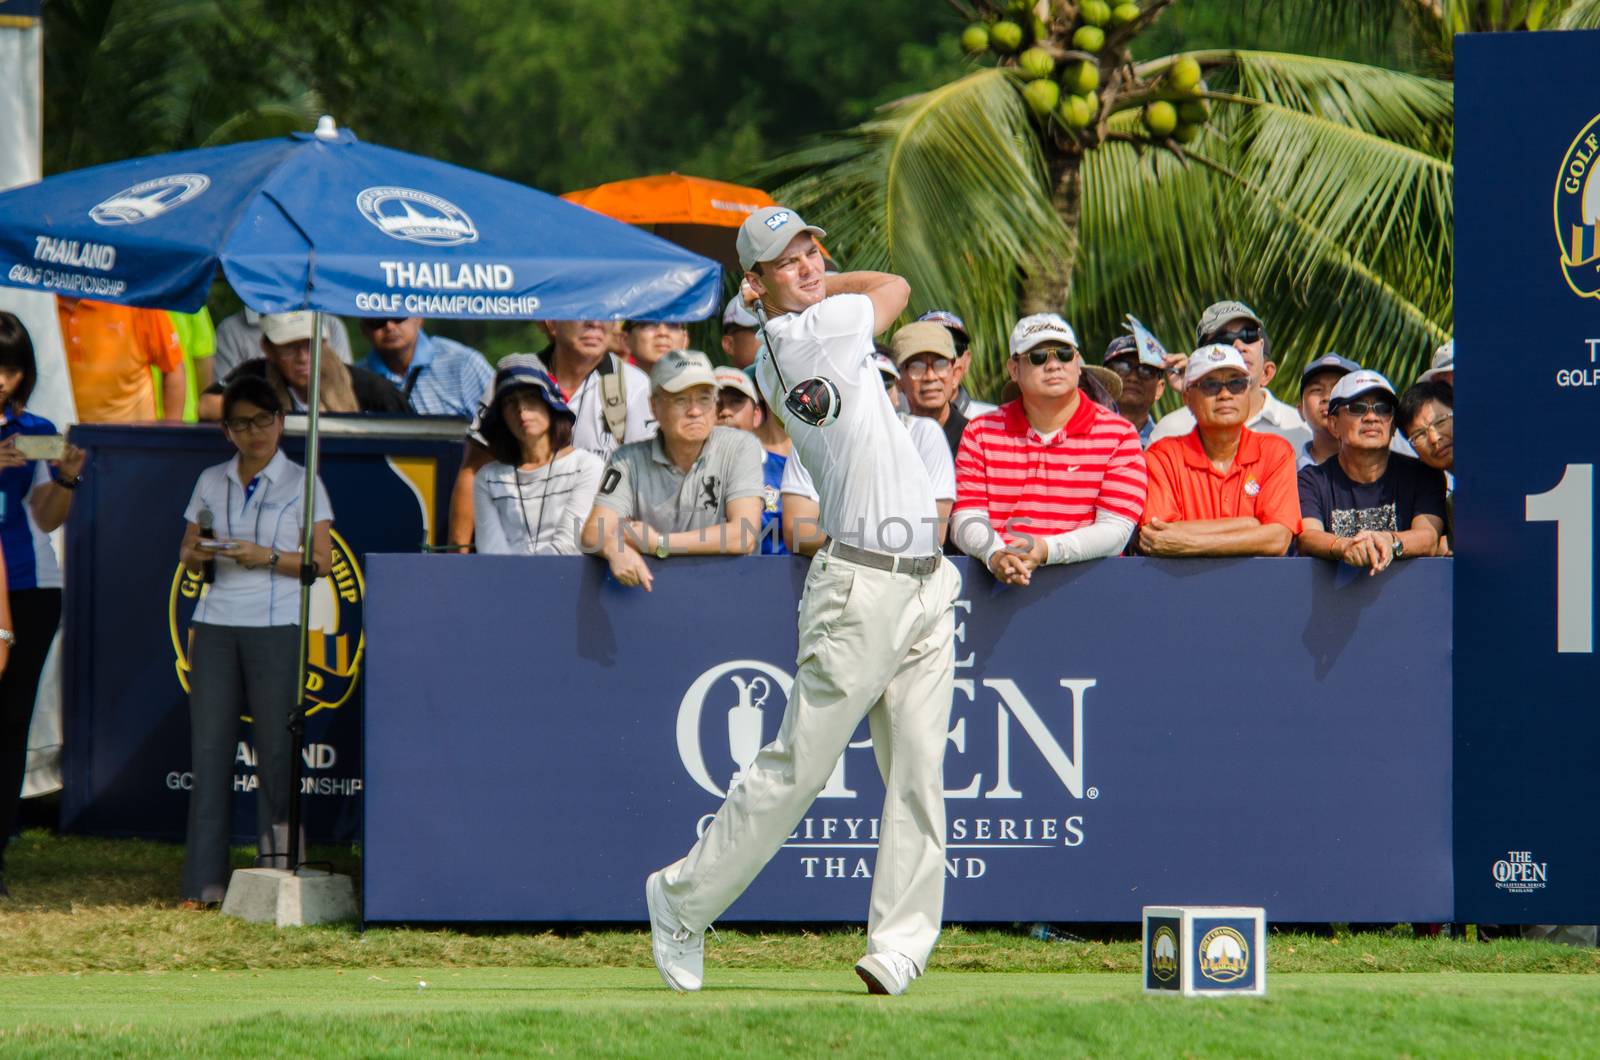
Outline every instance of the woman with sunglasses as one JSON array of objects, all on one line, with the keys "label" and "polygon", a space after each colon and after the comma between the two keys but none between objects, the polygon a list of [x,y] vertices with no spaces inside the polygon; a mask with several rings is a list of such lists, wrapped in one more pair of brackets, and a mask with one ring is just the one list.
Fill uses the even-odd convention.
[{"label": "woman with sunglasses", "polygon": [[305,470],[280,452],[285,413],[277,390],[264,378],[246,377],[231,382],[223,395],[222,428],[237,451],[235,458],[202,471],[188,506],[179,560],[208,583],[194,606],[188,651],[193,785],[190,800],[182,884],[183,908],[203,908],[221,902],[229,881],[230,798],[240,716],[251,716],[257,761],[258,866],[287,869],[290,757],[287,717],[298,702],[300,572],[310,562],[320,577],[330,570],[332,509],[320,479],[315,484],[313,557],[303,557]]},{"label": "woman with sunglasses", "polygon": [[1231,345],[1204,345],[1187,360],[1183,393],[1185,406],[1197,425],[1188,434],[1156,440],[1144,454],[1149,472],[1149,492],[1138,536],[1139,552],[1154,556],[1283,556],[1302,528],[1294,449],[1286,439],[1245,426],[1251,413],[1252,390],[1248,364],[1241,352]]},{"label": "woman with sunglasses", "polygon": [[572,447],[575,415],[537,357],[517,353],[502,360],[493,381],[493,407],[484,414],[481,432],[495,460],[480,470],[474,480],[475,546],[479,553],[529,555],[579,555],[579,534],[598,490],[605,463],[594,453]]},{"label": "woman with sunglasses", "polygon": [[[26,766],[28,736],[40,677],[59,623],[62,605],[62,574],[47,536],[64,523],[86,459],[83,450],[65,443],[52,423],[25,410],[37,378],[37,367],[30,335],[18,316],[0,311],[0,550],[3,554],[0,583],[0,739],[0,897],[5,897],[4,858],[6,845],[15,827]],[[40,458],[52,446],[58,459]]]}]

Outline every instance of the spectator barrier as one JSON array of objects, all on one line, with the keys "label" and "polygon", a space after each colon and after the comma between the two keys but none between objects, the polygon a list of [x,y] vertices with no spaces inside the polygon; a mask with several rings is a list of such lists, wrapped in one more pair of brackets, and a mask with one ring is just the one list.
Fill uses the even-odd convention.
[{"label": "spectator barrier", "polygon": [[[62,827],[71,831],[182,840],[185,829],[190,734],[183,662],[197,582],[181,576],[177,557],[185,508],[200,470],[234,453],[215,426],[75,426],[74,439],[90,450],[90,466],[67,524],[64,703]],[[363,667],[364,565],[368,551],[415,551],[424,539],[442,539],[449,494],[461,453],[462,421],[418,419],[386,420],[324,418],[321,475],[335,510],[335,571],[314,592],[311,680],[319,707],[308,718],[305,780],[307,824],[313,840],[353,840],[359,830],[361,774],[360,672]],[[249,730],[243,727],[234,783],[237,791],[253,791],[254,771]],[[253,796],[234,799],[234,839],[255,842]],[[303,461],[303,417],[290,416],[283,451],[296,462]]]},{"label": "spectator barrier", "polygon": [[[1452,919],[1450,561],[1406,560],[1378,578],[1313,560],[1117,560],[1040,571],[1031,589],[1005,589],[970,562],[958,614],[958,688],[945,761],[949,828],[947,916],[956,920],[1135,920],[1146,903],[1258,905],[1285,921],[1438,921]],[[803,559],[678,559],[656,564],[654,592],[621,589],[594,559],[379,555],[368,560],[364,917],[372,921],[638,920],[645,873],[683,854],[737,772],[776,733],[793,669]],[[826,788],[787,844],[724,920],[860,920],[866,907],[881,789],[864,723]]]}]

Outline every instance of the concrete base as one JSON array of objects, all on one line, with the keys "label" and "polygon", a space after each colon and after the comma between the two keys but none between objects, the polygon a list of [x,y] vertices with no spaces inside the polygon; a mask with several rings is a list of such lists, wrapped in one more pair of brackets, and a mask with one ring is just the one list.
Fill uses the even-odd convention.
[{"label": "concrete base", "polygon": [[303,926],[356,919],[358,913],[351,877],[304,869],[299,875],[280,869],[252,868],[234,870],[221,910],[223,914],[258,923],[274,923],[279,927]]}]

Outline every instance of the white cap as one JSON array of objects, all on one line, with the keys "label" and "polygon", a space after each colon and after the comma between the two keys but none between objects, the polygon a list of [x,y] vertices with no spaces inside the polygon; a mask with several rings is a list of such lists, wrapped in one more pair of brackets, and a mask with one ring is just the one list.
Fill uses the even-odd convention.
[{"label": "white cap", "polygon": [[727,388],[735,389],[746,396],[753,402],[760,403],[755,387],[749,376],[743,370],[728,366],[720,366],[715,369],[713,374],[716,385],[719,390]]},{"label": "white cap", "polygon": [[1366,368],[1348,374],[1341,378],[1330,394],[1327,407],[1331,412],[1362,394],[1374,390],[1380,390],[1388,393],[1391,397],[1395,397],[1395,389],[1381,373]]},{"label": "white cap", "polygon": [[692,386],[704,385],[714,387],[718,385],[710,360],[704,353],[694,350],[675,350],[666,354],[657,361],[650,374],[651,391],[680,392]]},{"label": "white cap", "polygon": [[1025,317],[1018,321],[1010,335],[1009,346],[1011,355],[1022,354],[1045,342],[1059,342],[1077,349],[1079,344],[1072,328],[1060,315],[1053,313],[1040,313]]},{"label": "white cap", "polygon": [[751,329],[759,328],[759,321],[744,302],[740,295],[735,294],[727,303],[722,316],[722,324],[724,329],[732,327],[743,327]]},{"label": "white cap", "polygon": [[1431,363],[1430,368],[1418,377],[1418,381],[1428,381],[1444,374],[1453,374],[1454,343],[1452,338],[1435,350]]},{"label": "white cap", "polygon": [[261,315],[260,322],[265,337],[272,343],[280,346],[300,341],[310,340],[314,333],[312,311],[301,310],[286,313]]},{"label": "white cap", "polygon": [[1225,368],[1234,368],[1247,375],[1249,370],[1247,365],[1239,351],[1231,345],[1209,344],[1194,351],[1189,358],[1185,374],[1186,385],[1197,381],[1211,372]]},{"label": "white cap", "polygon": [[736,247],[741,266],[747,270],[753,269],[757,263],[776,259],[794,237],[806,231],[818,237],[826,235],[825,231],[817,226],[807,225],[798,213],[781,206],[770,206],[751,213],[741,225],[736,238]]}]

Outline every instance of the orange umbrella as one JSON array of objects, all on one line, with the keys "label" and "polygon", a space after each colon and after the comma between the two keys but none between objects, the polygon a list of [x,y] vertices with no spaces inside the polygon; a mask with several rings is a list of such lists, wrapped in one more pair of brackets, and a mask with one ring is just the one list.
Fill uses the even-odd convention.
[{"label": "orange umbrella", "polygon": [[670,173],[607,183],[593,188],[566,193],[562,198],[623,222],[633,224],[681,246],[717,260],[736,273],[740,271],[735,250],[735,232],[750,212],[775,203],[761,190],[721,181]]}]

